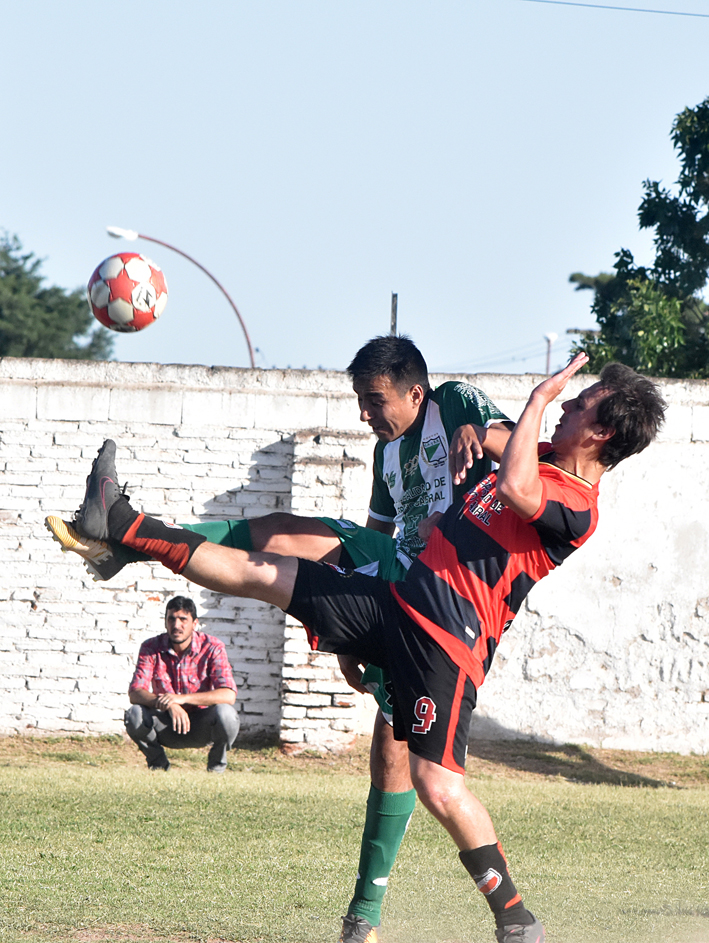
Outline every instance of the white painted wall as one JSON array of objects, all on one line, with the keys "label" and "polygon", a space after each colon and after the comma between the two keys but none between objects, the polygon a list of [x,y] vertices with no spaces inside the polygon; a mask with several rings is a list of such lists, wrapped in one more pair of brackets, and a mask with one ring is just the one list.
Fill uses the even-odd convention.
[{"label": "white painted wall", "polygon": [[[82,499],[85,477],[99,444],[108,436],[118,441],[118,468],[140,508],[179,521],[254,516],[279,509],[365,520],[373,441],[358,421],[357,407],[345,374],[315,371],[259,371],[191,366],[0,359],[0,607],[0,733],[118,732],[139,642],[160,631],[165,600],[179,591],[195,597],[206,630],[225,639],[237,682],[245,733],[277,733],[290,748],[342,746],[371,722],[371,707],[343,683],[332,656],[309,653],[303,631],[270,607],[209,593],[155,564],[130,566],[109,583],[93,583],[73,554],[61,555],[42,525],[47,513],[70,515]],[[670,406],[667,429],[658,443],[605,476],[601,486],[601,523],[590,543],[536,588],[499,648],[491,674],[480,692],[472,736],[527,736],[632,748],[706,752],[709,748],[709,584],[705,570],[709,512],[709,386],[703,382],[662,382]],[[537,377],[485,375],[465,378],[483,388],[515,419]],[[548,415],[549,431],[556,421],[557,407]]]}]

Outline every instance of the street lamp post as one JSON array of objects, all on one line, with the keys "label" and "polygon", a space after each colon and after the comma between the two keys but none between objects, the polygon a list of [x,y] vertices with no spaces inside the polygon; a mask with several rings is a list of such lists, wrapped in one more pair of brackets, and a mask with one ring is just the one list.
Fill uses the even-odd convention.
[{"label": "street lamp post", "polygon": [[558,339],[558,335],[552,331],[544,335],[544,338],[547,344],[546,359],[546,375],[548,376],[551,371],[551,352],[554,342]]},{"label": "street lamp post", "polygon": [[255,368],[254,350],[244,321],[237,307],[222,284],[207,269],[191,256],[171,244],[135,231],[113,226],[107,226],[107,233],[114,238],[124,238],[129,241],[140,239],[156,243],[175,252],[194,264],[212,280],[223,294],[233,310],[241,327],[247,344],[251,367]]}]

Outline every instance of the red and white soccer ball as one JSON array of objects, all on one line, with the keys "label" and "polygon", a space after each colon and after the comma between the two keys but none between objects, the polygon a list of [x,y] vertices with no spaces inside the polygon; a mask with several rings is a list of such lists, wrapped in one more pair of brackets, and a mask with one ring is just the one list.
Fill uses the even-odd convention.
[{"label": "red and white soccer ball", "polygon": [[166,305],[168,293],[165,277],[161,269],[149,259],[137,253],[126,252],[114,255],[104,260],[94,271],[88,283],[87,294],[89,305],[93,314],[101,324],[115,332],[133,332],[142,330],[160,317]]}]

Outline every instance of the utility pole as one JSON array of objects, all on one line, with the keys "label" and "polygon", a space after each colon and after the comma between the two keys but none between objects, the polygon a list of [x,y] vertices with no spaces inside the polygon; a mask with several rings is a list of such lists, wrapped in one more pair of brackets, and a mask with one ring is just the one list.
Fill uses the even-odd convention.
[{"label": "utility pole", "polygon": [[398,298],[398,294],[392,291],[391,298],[391,310],[390,333],[393,337],[397,335],[397,318]]},{"label": "utility pole", "polygon": [[554,342],[558,339],[558,335],[552,331],[544,335],[547,344],[546,361],[546,376],[550,375],[551,371],[551,352]]}]

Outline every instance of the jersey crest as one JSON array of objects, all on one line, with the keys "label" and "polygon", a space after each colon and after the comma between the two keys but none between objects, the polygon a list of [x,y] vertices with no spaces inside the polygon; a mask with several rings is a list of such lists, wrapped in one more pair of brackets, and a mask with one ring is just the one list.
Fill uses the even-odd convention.
[{"label": "jersey crest", "polygon": [[440,435],[435,435],[422,440],[421,455],[426,463],[434,467],[439,467],[446,464],[447,456],[447,448]]}]

